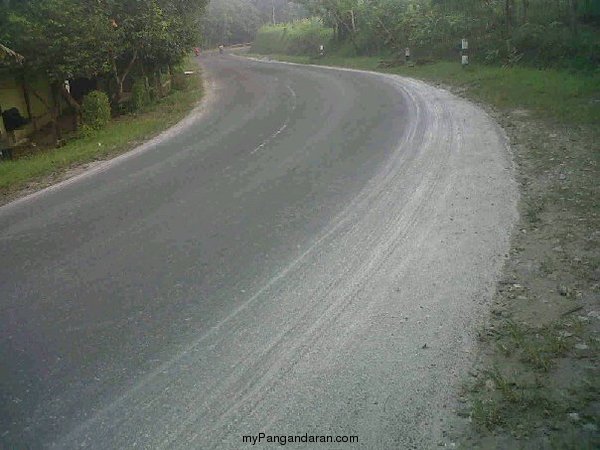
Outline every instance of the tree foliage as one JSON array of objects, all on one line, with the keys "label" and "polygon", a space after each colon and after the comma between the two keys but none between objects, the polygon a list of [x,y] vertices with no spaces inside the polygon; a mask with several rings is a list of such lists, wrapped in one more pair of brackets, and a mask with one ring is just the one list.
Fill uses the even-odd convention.
[{"label": "tree foliage", "polygon": [[78,107],[63,88],[63,80],[101,76],[112,79],[114,88],[113,97],[117,102],[122,95],[124,82],[137,66],[142,73],[147,70],[151,72],[162,66],[176,64],[200,39],[200,21],[208,0],[101,0],[89,1],[67,0],[5,0],[0,6],[0,40],[24,56],[27,68],[31,71],[46,74],[62,91],[72,105]]},{"label": "tree foliage", "polygon": [[83,124],[90,129],[95,130],[103,128],[109,122],[111,115],[109,100],[106,94],[100,91],[93,91],[84,97],[82,104],[82,112]]},{"label": "tree foliage", "polygon": [[108,69],[108,56],[106,47],[101,44],[107,41],[109,29],[108,22],[96,13],[95,5],[67,0],[53,0],[35,1],[9,2],[2,14],[2,40],[24,56],[25,62],[29,68],[42,71],[55,81],[60,81],[71,78],[92,76]]},{"label": "tree foliage", "polygon": [[306,17],[306,12],[302,6],[297,3],[292,3],[285,0],[212,0],[202,24],[205,46],[212,47],[222,44],[226,45],[253,41],[260,26],[267,23],[285,23]]},{"label": "tree foliage", "polygon": [[204,42],[207,47],[215,47],[221,44],[244,43],[253,40],[254,36],[262,21],[259,11],[253,4],[246,0],[217,0],[210,3],[203,23],[204,37]]},{"label": "tree foliage", "polygon": [[461,38],[470,38],[472,53],[482,60],[508,63],[520,60],[540,66],[567,64],[576,67],[597,67],[600,62],[600,1],[596,0],[298,0],[314,15],[322,18],[325,24],[332,28],[338,45],[349,47],[352,52],[360,54],[377,53],[387,51],[401,56],[405,47],[411,47],[416,55],[440,57],[454,55]]},{"label": "tree foliage", "polygon": [[332,32],[331,28],[324,27],[322,20],[315,18],[305,19],[286,24],[268,25],[263,26],[260,30],[253,45],[253,49],[261,53],[285,54],[318,56],[320,46],[329,42],[332,38]]}]

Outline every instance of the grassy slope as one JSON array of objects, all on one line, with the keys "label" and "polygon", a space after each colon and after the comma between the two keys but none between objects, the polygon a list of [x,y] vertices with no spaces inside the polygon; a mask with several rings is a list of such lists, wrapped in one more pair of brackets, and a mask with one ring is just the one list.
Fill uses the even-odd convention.
[{"label": "grassy slope", "polygon": [[412,67],[401,66],[390,68],[379,68],[381,57],[345,57],[329,56],[319,59],[301,56],[273,55],[274,59],[307,64],[311,63],[385,72],[403,75],[449,85],[458,88],[464,88],[467,96],[499,108],[521,108],[533,111],[541,117],[554,118],[562,122],[587,124],[600,123],[600,74],[594,77],[573,74],[566,71],[540,70],[525,68],[508,68],[473,65],[464,70],[459,63],[444,62]]},{"label": "grassy slope", "polygon": [[[129,150],[178,122],[195,106],[202,96],[202,82],[199,74],[191,77],[186,90],[179,91],[175,90],[169,95],[140,113],[123,116],[114,120],[105,128],[88,137],[78,138],[69,142],[61,148],[42,152],[20,159],[0,162],[0,194],[10,195],[32,182],[44,182],[45,178],[62,174],[70,168],[92,161],[106,159]],[[185,64],[192,70],[199,70],[192,60]]]}]

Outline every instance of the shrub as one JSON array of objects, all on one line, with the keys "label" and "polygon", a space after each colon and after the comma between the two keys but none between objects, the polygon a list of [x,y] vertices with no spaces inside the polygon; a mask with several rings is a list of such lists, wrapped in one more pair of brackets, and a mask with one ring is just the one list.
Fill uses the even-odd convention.
[{"label": "shrub", "polygon": [[267,54],[271,53],[280,54],[300,55],[317,56],[319,52],[319,46],[324,45],[326,50],[330,47],[333,35],[333,29],[324,26],[322,20],[315,18],[298,20],[292,23],[275,25],[268,25],[261,27],[257,34],[253,47],[254,51]]},{"label": "shrub", "polygon": [[82,104],[82,121],[85,129],[92,129],[97,130],[106,126],[111,117],[111,111],[108,97],[103,91],[92,91],[84,97]]},{"label": "shrub", "polygon": [[178,71],[174,73],[173,72],[171,84],[172,82],[172,88],[175,90],[183,91],[189,88],[189,77],[185,75],[182,70],[181,72]]},{"label": "shrub", "polygon": [[145,78],[139,78],[133,83],[132,90],[132,106],[135,112],[141,110],[149,104],[150,104],[151,100],[150,92],[147,85]]}]

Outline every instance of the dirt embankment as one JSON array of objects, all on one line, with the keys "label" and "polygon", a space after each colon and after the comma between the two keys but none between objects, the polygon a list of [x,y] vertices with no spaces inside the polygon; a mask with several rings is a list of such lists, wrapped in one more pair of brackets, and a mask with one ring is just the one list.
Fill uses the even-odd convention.
[{"label": "dirt embankment", "polygon": [[480,332],[481,352],[478,363],[465,387],[465,409],[460,414],[473,425],[471,436],[459,440],[467,448],[530,448],[591,449],[600,446],[599,400],[600,384],[598,351],[600,340],[600,131],[591,126],[569,126],[536,119],[523,109],[493,114],[510,136],[521,190],[520,221],[512,237],[511,251],[495,297],[489,324]]}]

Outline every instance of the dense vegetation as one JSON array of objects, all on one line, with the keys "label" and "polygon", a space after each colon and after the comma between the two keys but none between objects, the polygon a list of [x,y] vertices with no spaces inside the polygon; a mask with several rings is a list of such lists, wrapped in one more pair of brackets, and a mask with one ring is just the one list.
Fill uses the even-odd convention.
[{"label": "dense vegetation", "polygon": [[297,55],[304,55],[315,56],[318,54],[320,45],[325,44],[331,41],[333,37],[333,29],[324,27],[322,20],[315,18],[301,20],[286,24],[271,25],[262,27],[256,37],[253,47],[263,53]]},{"label": "dense vegetation", "polygon": [[[331,35],[331,40],[323,43],[328,47],[336,49],[339,54],[354,55],[388,54],[392,57],[403,57],[405,47],[410,47],[414,56],[419,59],[456,57],[461,38],[469,38],[471,58],[485,63],[524,64],[540,67],[566,67],[582,70],[596,70],[600,64],[600,2],[592,0],[328,0],[299,0],[313,16],[320,18],[324,28],[332,30],[322,35]],[[291,27],[265,26],[258,32],[256,50],[262,52],[267,39],[285,43],[285,34]],[[315,33],[314,27],[294,26],[294,33],[305,28],[307,45],[311,42]],[[288,52],[283,43],[278,50]]]},{"label": "dense vegetation", "polygon": [[228,45],[253,41],[259,28],[264,24],[268,23],[273,24],[291,22],[306,17],[306,11],[302,5],[284,0],[212,0],[209,5],[207,13],[202,25],[205,47],[215,47],[221,44]]},{"label": "dense vegetation", "polygon": [[124,94],[124,85],[136,78],[144,78],[149,88],[153,85],[158,87],[161,80],[161,71],[181,62],[184,57],[200,40],[200,21],[208,0],[99,0],[92,2],[83,2],[75,0],[4,0],[0,5],[0,41],[25,57],[23,71],[26,76],[37,76],[41,74],[50,80],[57,95],[61,94],[76,111],[81,111],[80,99],[75,99],[63,81],[68,80],[85,79],[92,80],[108,93],[114,106],[119,104]]}]

